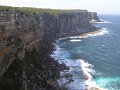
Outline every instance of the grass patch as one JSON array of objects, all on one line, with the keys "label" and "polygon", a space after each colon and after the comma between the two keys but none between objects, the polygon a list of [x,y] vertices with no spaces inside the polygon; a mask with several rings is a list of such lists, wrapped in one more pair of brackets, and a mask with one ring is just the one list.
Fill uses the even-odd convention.
[{"label": "grass patch", "polygon": [[13,10],[14,10],[26,13],[35,13],[39,14],[43,13],[56,14],[69,13],[74,12],[87,11],[85,10],[77,9],[67,10],[63,9],[65,10],[59,9],[45,9],[41,8],[27,7],[18,7],[4,6],[0,6],[0,10],[6,11]]}]

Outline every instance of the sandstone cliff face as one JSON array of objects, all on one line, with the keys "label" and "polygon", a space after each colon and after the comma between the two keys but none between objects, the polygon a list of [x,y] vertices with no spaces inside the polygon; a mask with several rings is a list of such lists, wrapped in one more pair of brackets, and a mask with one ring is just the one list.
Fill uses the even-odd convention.
[{"label": "sandstone cliff face", "polygon": [[91,12],[90,15],[91,13],[90,17],[91,16],[90,18],[95,20],[99,20],[99,19],[96,12]]},{"label": "sandstone cliff face", "polygon": [[50,41],[55,39],[56,38],[63,37],[71,35],[79,35],[82,33],[92,31],[96,29],[94,26],[90,26],[92,25],[88,22],[92,19],[94,19],[98,20],[97,14],[96,13],[92,13],[84,10],[82,10],[78,12],[67,12],[59,14],[54,14],[54,15],[46,13],[39,14],[31,13],[24,13],[13,10],[11,11],[0,11],[0,76],[2,76],[7,69],[8,69],[10,65],[14,60],[17,56],[20,60],[21,59],[25,56],[25,50],[31,50],[32,48],[36,48],[38,49],[41,42],[45,42],[47,43],[50,39]]}]

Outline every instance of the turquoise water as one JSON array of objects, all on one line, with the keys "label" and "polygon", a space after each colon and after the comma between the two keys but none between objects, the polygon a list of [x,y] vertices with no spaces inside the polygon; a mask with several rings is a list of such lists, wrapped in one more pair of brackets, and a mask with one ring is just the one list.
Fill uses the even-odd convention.
[{"label": "turquoise water", "polygon": [[[87,60],[90,64],[94,65],[94,67],[95,73],[92,75],[98,86],[99,86],[108,90],[120,90],[120,16],[104,15],[103,16],[99,16],[100,18],[105,20],[109,22],[110,23],[104,23],[94,24],[98,27],[102,28],[106,28],[106,29],[109,33],[103,35],[91,37],[85,38],[79,39],[81,38],[76,39],[79,41],[70,41],[73,39],[69,39],[61,40],[58,44],[58,45],[61,49],[60,51],[59,58],[69,59],[68,60],[68,62],[74,61],[80,59]],[[81,90],[83,90],[79,87],[76,89],[75,88],[69,90]],[[74,77],[75,78],[80,76],[77,74],[75,74]],[[76,79],[79,80],[78,84],[80,81],[79,78]],[[74,83],[73,86],[74,87]]]}]

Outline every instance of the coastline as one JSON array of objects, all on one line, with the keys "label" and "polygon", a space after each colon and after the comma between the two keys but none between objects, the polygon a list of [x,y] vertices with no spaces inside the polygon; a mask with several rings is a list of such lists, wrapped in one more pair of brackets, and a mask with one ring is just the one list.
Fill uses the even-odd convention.
[{"label": "coastline", "polygon": [[85,60],[81,60],[81,65],[82,69],[85,82],[87,90],[104,90],[102,89],[96,85],[96,83],[93,78],[92,75],[93,72],[96,72],[93,70],[92,69],[94,66],[90,64],[86,61]]},{"label": "coastline", "polygon": [[[96,86],[91,86],[90,83],[88,85],[87,81],[90,81],[88,80],[92,78],[89,78],[87,74],[89,72],[85,73],[84,68],[88,68],[91,67],[91,64],[87,63],[81,63],[85,61],[83,60],[79,60],[78,62],[79,64],[79,68],[80,66],[79,70],[83,72],[82,73],[80,77],[83,77],[84,82],[82,84],[84,85],[81,85],[85,88],[82,90],[103,90]],[[61,72],[60,75],[61,76],[58,80],[58,86],[59,84],[62,88],[64,86],[65,87],[72,82],[71,81],[75,82],[74,81],[74,79],[72,80],[72,76],[73,76],[70,72],[70,70],[62,70],[64,71],[59,71]],[[66,62],[68,61],[63,60],[65,61],[59,61],[60,58],[56,56],[60,53],[60,49],[55,43],[56,48],[57,47],[55,51],[54,50],[55,55],[51,56],[53,57],[57,58],[55,59],[58,60],[59,63],[63,63],[66,64],[67,67],[71,68],[71,66],[68,66]],[[74,66],[73,64],[72,68],[76,68],[77,66],[76,65]],[[65,77],[65,75],[68,75],[68,78]],[[87,66],[84,66],[84,64],[87,64]],[[61,40],[65,39],[63,38],[64,39],[59,39]]]},{"label": "coastline", "polygon": [[[57,40],[56,39],[56,43],[55,42],[54,45],[56,48],[54,52],[55,55],[51,56],[54,57],[58,60],[59,64],[60,63],[63,63],[60,61],[59,60],[61,58],[57,57],[57,53],[58,55],[60,51],[60,48],[57,46],[56,45],[57,42],[58,43],[62,40],[71,38],[69,39],[73,39],[84,38],[90,37],[103,35],[108,33],[108,30],[107,32],[105,28],[102,29],[97,29],[96,31],[92,32],[85,33],[80,35],[81,36],[75,36],[71,37],[61,38]],[[92,65],[87,62],[84,62],[84,64],[87,64],[89,66],[84,66],[83,67],[83,62],[82,64],[80,60],[79,65],[81,68],[80,72],[81,71],[82,71],[84,79],[85,87],[86,85],[86,90],[105,90],[101,88],[96,85],[95,81],[90,81],[92,80],[92,76],[91,79],[88,75],[89,72],[86,73],[83,69],[84,68],[85,68],[89,69],[91,66]],[[63,69],[62,73],[63,72],[61,76],[63,77],[67,72],[68,75],[69,71],[70,70],[65,70],[65,72]],[[66,60],[64,63],[66,64],[67,67],[67,65]],[[64,86],[68,84],[70,83],[66,83],[65,85],[64,83]],[[95,83],[93,84],[91,86],[91,83]],[[69,65],[68,67],[70,68]],[[80,41],[79,39],[78,41]],[[71,76],[72,78],[72,75]]]},{"label": "coastline", "polygon": [[[51,58],[51,56],[50,55],[54,53],[55,49],[56,50],[54,45],[51,44],[55,43],[55,39],[52,40],[48,42],[50,43],[46,42],[42,43],[39,50],[37,52],[34,48],[33,51],[29,51],[27,52],[25,57],[23,61],[17,60],[15,60],[15,61],[11,66],[9,70],[7,71],[3,77],[3,82],[4,80],[4,79],[9,77],[11,80],[14,75],[14,73],[12,74],[10,74],[12,70],[14,70],[15,67],[21,65],[23,68],[24,73],[25,72],[29,72],[29,70],[30,70],[30,75],[27,75],[27,73],[25,73],[25,77],[26,75],[27,76],[23,82],[27,82],[27,84],[31,84],[31,82],[28,82],[33,78],[28,79],[27,77],[35,77],[35,79],[38,81],[33,81],[36,85],[36,86],[30,88],[38,88],[43,89],[48,88],[52,90],[66,90],[65,86],[71,83],[72,81],[73,83],[72,75],[66,72],[70,69],[69,68],[66,64],[62,62],[60,64],[59,59]],[[60,77],[64,77],[65,76],[67,81],[68,82],[66,82],[60,86],[58,84],[58,80]],[[39,81],[43,83],[43,85],[41,86],[37,86],[36,82]],[[19,68],[21,71],[21,67],[19,67],[13,71],[19,73]],[[62,75],[63,76],[60,76],[61,72],[62,71],[66,73]],[[22,71],[20,75],[19,76],[20,78],[22,74],[24,77],[23,73],[24,74]],[[28,68],[29,66],[31,69],[24,69],[24,68]],[[37,75],[40,77],[36,77],[33,75]],[[23,87],[27,87],[26,83]],[[33,72],[37,70],[40,70],[40,71],[35,72]],[[34,61],[33,62],[30,60],[34,59]],[[25,63],[28,63],[26,66]],[[19,79],[22,81],[22,78]],[[40,78],[43,77],[44,79]],[[34,85],[33,83],[31,86]],[[50,44],[49,45],[49,46],[46,45]],[[58,39],[59,40],[62,38]],[[43,73],[42,75],[41,72]],[[17,77],[18,77],[18,76],[14,76]],[[30,63],[30,67],[29,65]],[[17,82],[19,82],[18,80]],[[85,88],[87,88],[86,86]],[[39,60],[41,61],[38,61]],[[2,84],[2,81],[1,82]],[[42,71],[41,70],[42,69]]]},{"label": "coastline", "polygon": [[90,37],[99,36],[109,33],[106,28],[100,28],[102,29],[98,29],[95,31],[89,32],[79,35],[81,36],[77,36],[69,37],[69,38],[73,39],[82,38],[86,38]]},{"label": "coastline", "polygon": [[92,24],[101,23],[111,23],[111,22],[101,19],[97,20],[94,19],[90,20],[91,25]]},{"label": "coastline", "polygon": [[[43,42],[37,51],[34,47],[32,50],[33,51],[26,51],[25,56],[26,57],[22,59],[24,60],[21,60],[17,58],[12,64],[9,69],[5,73],[0,80],[0,89],[3,90],[13,90],[10,88],[15,88],[15,90],[25,89],[26,90],[65,90],[65,88],[59,86],[57,80],[60,76],[60,71],[66,70],[70,69],[63,63],[57,63],[59,62],[50,56],[53,52],[55,50],[55,46],[51,43],[54,41],[50,41],[49,46],[46,46],[49,44],[44,43]],[[16,86],[11,86],[15,83]]]},{"label": "coastline", "polygon": [[[2,77],[0,81],[0,88],[3,90],[7,90],[11,89],[20,90],[22,88],[26,90],[39,90],[37,89],[44,90],[60,90],[60,88],[57,82],[57,80],[60,76],[61,71],[67,72],[65,71],[69,69],[70,68],[65,65],[65,63],[58,63],[58,60],[54,60],[56,59],[50,57],[54,50],[55,49],[52,43],[54,43],[56,39],[58,39],[61,37],[71,36],[75,35],[79,35],[83,33],[96,30],[96,27],[91,25],[89,22],[92,18],[98,19],[97,14],[98,13],[93,12],[89,12],[86,10],[70,10],[66,11],[60,10],[50,10],[42,9],[41,13],[41,9],[33,8],[25,8],[2,6],[0,6],[0,16],[1,20],[0,21],[2,22],[0,26],[1,30],[1,34],[3,34],[1,37],[1,43],[3,46],[1,48],[2,56],[0,68],[0,77]],[[67,75],[63,75],[67,78],[72,77],[72,75],[68,74]],[[4,46],[4,48],[11,48],[10,50],[6,50],[2,51]],[[8,88],[6,89],[3,88]]]}]

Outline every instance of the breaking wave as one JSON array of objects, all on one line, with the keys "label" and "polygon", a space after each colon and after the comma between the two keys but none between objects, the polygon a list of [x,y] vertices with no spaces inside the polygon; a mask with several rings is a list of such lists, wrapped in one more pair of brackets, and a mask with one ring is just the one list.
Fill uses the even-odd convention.
[{"label": "breaking wave", "polygon": [[86,38],[91,37],[104,35],[109,33],[107,28],[103,28],[101,29],[96,31],[83,34],[79,36],[72,37],[68,37],[72,39],[82,38]]},{"label": "breaking wave", "polygon": [[[88,61],[80,59],[75,60],[71,59],[65,59],[67,58],[63,56],[65,55],[62,55],[64,51],[56,44],[55,43],[56,49],[57,50],[53,52],[56,54],[52,55],[57,61],[59,58],[59,62],[60,64],[64,63],[71,68],[69,70],[61,71],[60,73],[61,77],[58,81],[59,85],[61,86],[65,86],[69,89],[67,90],[106,90],[104,89],[103,89],[98,86],[97,85],[94,79],[93,78],[94,73],[95,75],[94,65],[93,65],[89,63],[88,62]],[[68,74],[69,73],[73,75],[73,78],[71,80],[73,79],[74,82],[71,82],[68,80],[69,79],[64,76]]]},{"label": "breaking wave", "polygon": [[101,23],[112,23],[108,21],[103,19],[95,20],[93,19],[89,22],[92,23],[96,23],[94,24]]},{"label": "breaking wave", "polygon": [[103,19],[100,19],[101,22],[95,22],[98,23],[112,23],[108,21]]},{"label": "breaking wave", "polygon": [[[69,54],[58,45],[61,40],[65,39],[66,38],[62,38],[58,40],[57,40],[55,44],[54,44],[56,48],[56,52],[55,50],[53,55],[50,55],[55,58],[57,61],[58,59],[60,64],[65,63],[68,67],[69,65],[70,69],[65,71],[61,71],[61,73],[60,71],[61,77],[58,81],[59,85],[61,86],[65,86],[69,89],[67,90],[107,90],[102,88],[101,89],[98,85],[97,87],[96,81],[93,79],[93,75],[95,74],[94,66],[92,64],[88,63],[88,61],[80,59],[76,60],[70,59],[65,58],[70,56],[69,55]],[[73,37],[69,37],[71,42],[78,42],[83,41],[80,39],[85,38],[96,36],[99,36],[110,33],[107,30],[107,28],[103,28],[101,29],[96,31],[83,34],[82,35]],[[69,73],[73,75],[74,76],[70,79],[71,78],[67,78],[64,76],[69,75]],[[73,82],[72,80],[73,78]]]},{"label": "breaking wave", "polygon": [[80,60],[80,62],[83,73],[85,79],[85,83],[87,88],[87,90],[107,90],[102,88],[101,88],[98,86],[97,85],[95,81],[96,80],[94,80],[92,75],[96,73],[95,72],[93,68],[95,67],[93,65],[88,63],[88,62],[84,60]]},{"label": "breaking wave", "polygon": [[78,42],[83,40],[77,39],[73,39],[69,41],[74,42]]}]

